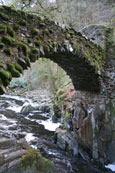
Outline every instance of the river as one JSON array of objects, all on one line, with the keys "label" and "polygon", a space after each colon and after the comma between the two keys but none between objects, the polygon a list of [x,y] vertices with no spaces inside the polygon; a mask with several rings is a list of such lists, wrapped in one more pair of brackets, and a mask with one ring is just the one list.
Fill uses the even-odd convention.
[{"label": "river", "polygon": [[55,130],[60,124],[58,123],[52,123],[51,117],[52,113],[50,101],[42,99],[38,102],[28,98],[20,96],[4,95],[0,96],[0,137],[14,138],[18,139],[23,138],[25,138],[28,143],[35,149],[39,149],[42,155],[47,158],[53,161],[55,164],[56,169],[57,173],[107,173],[112,172],[108,169],[106,169],[102,167],[99,163],[96,163],[92,161],[87,161],[83,160],[79,155],[79,157],[75,157],[71,155],[71,154],[61,150],[55,143],[53,139],[53,137]]}]

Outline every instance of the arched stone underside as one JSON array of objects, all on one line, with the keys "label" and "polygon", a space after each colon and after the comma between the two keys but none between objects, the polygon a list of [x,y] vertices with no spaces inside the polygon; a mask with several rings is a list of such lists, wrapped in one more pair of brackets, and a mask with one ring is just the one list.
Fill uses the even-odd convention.
[{"label": "arched stone underside", "polygon": [[39,57],[43,57],[51,59],[64,69],[71,78],[74,85],[75,89],[93,92],[100,92],[101,85],[100,80],[104,71],[105,59],[104,50],[81,35],[81,33],[78,33],[71,29],[64,29],[57,25],[52,21],[47,20],[49,19],[44,19],[44,20],[39,17],[24,13],[20,11],[16,11],[10,7],[2,6],[0,8],[0,78],[1,94],[5,91],[4,85],[6,87],[9,83],[12,77],[19,77],[22,71],[30,66],[30,62],[35,62]]}]

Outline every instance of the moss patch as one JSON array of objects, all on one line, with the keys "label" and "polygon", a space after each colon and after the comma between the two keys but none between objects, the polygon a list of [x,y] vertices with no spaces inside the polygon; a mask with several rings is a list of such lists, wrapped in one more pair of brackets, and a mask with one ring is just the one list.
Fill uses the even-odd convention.
[{"label": "moss patch", "polygon": [[28,46],[25,44],[20,42],[19,45],[19,51],[22,51],[25,56],[29,55],[28,54],[28,50],[29,52]]},{"label": "moss patch", "polygon": [[28,149],[28,151],[26,155],[22,158],[20,164],[20,168],[24,168],[26,170],[35,170],[42,173],[54,173],[55,171],[53,163],[49,160],[41,156],[40,153],[33,149]]},{"label": "moss patch", "polygon": [[7,33],[12,37],[14,37],[15,33],[11,25],[8,25],[7,28]]},{"label": "moss patch", "polygon": [[8,69],[11,73],[13,78],[14,77],[20,77],[20,72],[17,70],[16,69],[14,64],[10,63],[8,63],[7,66]]},{"label": "moss patch", "polygon": [[6,25],[0,24],[0,34],[6,34],[7,29]]},{"label": "moss patch", "polygon": [[7,36],[3,36],[2,38],[2,42],[7,45],[12,45],[12,41],[11,37],[10,37],[6,35]]},{"label": "moss patch", "polygon": [[10,20],[9,19],[9,18],[5,13],[1,12],[0,13],[0,18],[6,21]]},{"label": "moss patch", "polygon": [[35,36],[40,34],[40,33],[39,29],[35,28],[36,29],[32,29],[31,32],[32,36]]},{"label": "moss patch", "polygon": [[11,49],[9,48],[5,48],[4,51],[5,54],[9,56],[13,56],[13,53]]}]

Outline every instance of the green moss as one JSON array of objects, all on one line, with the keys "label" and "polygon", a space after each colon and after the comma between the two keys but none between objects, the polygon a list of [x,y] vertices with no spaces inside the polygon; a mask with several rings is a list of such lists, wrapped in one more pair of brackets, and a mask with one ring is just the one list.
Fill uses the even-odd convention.
[{"label": "green moss", "polygon": [[7,33],[12,37],[14,37],[15,33],[11,25],[8,25],[7,28]]},{"label": "green moss", "polygon": [[37,48],[33,48],[31,51],[33,54],[40,55],[40,50]]},{"label": "green moss", "polygon": [[19,23],[19,25],[24,26],[28,25],[27,24],[25,20],[20,20]]},{"label": "green moss", "polygon": [[42,173],[46,173],[50,172],[51,173],[55,172],[53,163],[49,160],[41,156],[36,150],[32,149],[28,149],[28,151],[26,155],[22,157],[20,164],[20,167],[24,168],[26,171],[26,169],[29,170],[27,169],[32,170],[30,169],[35,170]]},{"label": "green moss", "polygon": [[17,70],[21,73],[23,73],[23,68],[17,63],[13,64],[15,65],[15,69]]},{"label": "green moss", "polygon": [[44,50],[46,53],[50,52],[50,47],[48,45],[44,45]]},{"label": "green moss", "polygon": [[35,28],[36,29],[32,29],[31,32],[32,36],[35,36],[40,34],[40,33],[39,29]]},{"label": "green moss", "polygon": [[0,43],[0,49],[4,47],[6,45],[4,43]]},{"label": "green moss", "polygon": [[0,24],[0,34],[6,34],[7,29],[6,25]]},{"label": "green moss", "polygon": [[9,19],[9,18],[5,13],[1,12],[0,13],[0,18],[6,21],[10,20]]},{"label": "green moss", "polygon": [[25,56],[29,55],[28,54],[28,52],[29,50],[27,45],[23,43],[19,43],[19,50],[22,51]]},{"label": "green moss", "polygon": [[3,36],[2,38],[2,42],[7,45],[12,45],[12,41],[11,37],[10,37],[6,35],[7,36]]},{"label": "green moss", "polygon": [[16,70],[15,65],[11,63],[8,63],[7,66],[8,69],[11,73],[13,78],[14,77],[20,77],[20,74],[18,70]]},{"label": "green moss", "polygon": [[30,59],[28,57],[24,59],[26,60],[25,61],[28,67],[31,67],[30,63]]},{"label": "green moss", "polygon": [[72,42],[72,46],[75,52],[79,51],[80,49],[80,45],[76,42]]},{"label": "green moss", "polygon": [[29,55],[30,60],[31,62],[35,62],[37,59],[37,55],[32,53],[32,51]]},{"label": "green moss", "polygon": [[42,45],[42,41],[40,40],[39,40],[35,42],[35,46],[41,47],[40,46]]},{"label": "green moss", "polygon": [[52,46],[55,47],[57,46],[57,42],[55,41],[53,41]]},{"label": "green moss", "polygon": [[20,27],[19,25],[15,23],[13,26],[13,28],[16,32]]},{"label": "green moss", "polygon": [[71,37],[71,36],[68,32],[66,35],[66,39],[68,39],[68,41]]},{"label": "green moss", "polygon": [[13,56],[13,53],[11,49],[9,48],[5,48],[4,51],[5,54],[9,56]]},{"label": "green moss", "polygon": [[1,70],[0,73],[0,78],[2,79],[6,79],[10,80],[12,77],[10,72],[5,70]]},{"label": "green moss", "polygon": [[67,119],[70,119],[71,115],[70,112],[67,111],[65,115],[66,120]]},{"label": "green moss", "polygon": [[45,29],[43,32],[43,33],[48,35],[49,33],[48,29]]}]

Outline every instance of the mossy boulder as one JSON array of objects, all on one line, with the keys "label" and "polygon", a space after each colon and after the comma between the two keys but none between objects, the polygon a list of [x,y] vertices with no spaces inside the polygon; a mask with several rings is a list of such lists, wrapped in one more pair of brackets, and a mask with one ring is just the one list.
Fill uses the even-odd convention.
[{"label": "mossy boulder", "polygon": [[18,170],[22,172],[20,173],[27,173],[25,172],[32,173],[54,173],[55,171],[54,165],[53,162],[52,162],[49,160],[43,157],[42,157],[40,153],[33,149],[28,149],[27,154],[24,156],[22,158],[20,162],[19,168]]},{"label": "mossy boulder", "polygon": [[37,59],[37,55],[31,52],[29,55],[30,62],[35,62]]},{"label": "mossy boulder", "polygon": [[13,28],[16,32],[20,27],[20,25],[16,23],[14,23]]}]

